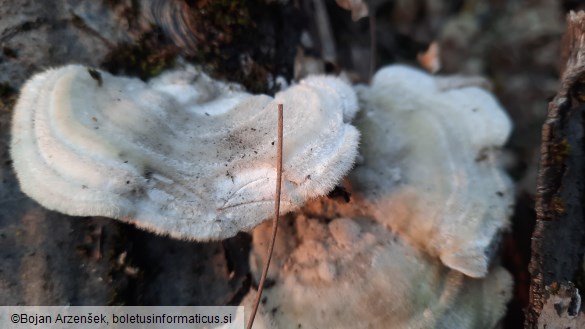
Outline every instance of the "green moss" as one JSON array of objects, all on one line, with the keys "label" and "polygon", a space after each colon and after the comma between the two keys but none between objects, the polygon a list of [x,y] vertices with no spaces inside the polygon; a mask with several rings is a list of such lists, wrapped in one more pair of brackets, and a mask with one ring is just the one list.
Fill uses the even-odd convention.
[{"label": "green moss", "polygon": [[[181,26],[163,26],[156,28],[153,32],[145,34],[137,44],[122,46],[112,52],[100,66],[113,73],[137,76],[144,80],[157,75],[174,64],[173,60],[179,54],[185,56],[187,60],[200,66],[213,77],[239,83],[254,93],[274,93],[278,88],[273,81],[278,75],[290,80],[293,74],[294,58],[303,28],[301,12],[291,4],[282,5],[264,0],[199,0],[186,2],[185,16],[172,22],[162,19],[160,24],[177,24]],[[169,36],[163,33],[178,33]]]},{"label": "green moss", "polygon": [[111,52],[101,66],[107,70],[115,74],[123,74],[138,77],[145,80],[158,75],[164,70],[173,66],[178,51],[172,47],[161,47],[160,37],[162,37],[159,30],[144,34],[137,44],[133,45],[123,45]]},{"label": "green moss", "polygon": [[558,215],[563,215],[566,213],[566,209],[564,199],[563,201],[562,197],[556,195],[552,198],[551,203],[551,207],[554,212]]},{"label": "green moss", "polygon": [[559,165],[564,163],[571,152],[571,146],[567,139],[564,137],[561,141],[553,145],[550,151],[552,156],[555,163]]},{"label": "green moss", "polygon": [[197,49],[191,49],[192,55],[192,60],[200,64],[215,77],[226,79],[243,84],[250,91],[256,93],[274,92],[275,87],[269,88],[270,77],[283,76],[287,78],[292,77],[294,57],[300,36],[301,28],[295,25],[294,21],[301,21],[299,12],[292,8],[292,5],[280,5],[275,2],[269,3],[263,0],[217,0],[215,1],[199,1],[191,5],[190,21],[193,34],[197,40]]},{"label": "green moss", "polygon": [[[257,27],[252,19],[249,4],[255,1],[228,1],[221,0],[217,1],[203,1],[192,7],[191,20],[195,27],[198,46],[194,54],[194,60],[199,63],[204,63],[204,67],[209,71],[216,72],[221,78],[230,72],[230,80],[238,82],[245,82],[246,80],[240,69],[240,55],[243,47],[238,44],[245,37],[245,33],[257,34],[256,29]],[[256,81],[252,81],[253,86],[247,85],[248,89],[262,89],[262,83],[259,87]],[[253,79],[256,80],[266,74],[261,74]]]}]

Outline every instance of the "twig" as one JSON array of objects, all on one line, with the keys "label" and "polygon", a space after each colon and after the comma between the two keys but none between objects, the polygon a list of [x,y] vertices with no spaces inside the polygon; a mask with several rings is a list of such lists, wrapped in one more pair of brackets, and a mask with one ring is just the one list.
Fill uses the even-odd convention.
[{"label": "twig", "polygon": [[277,153],[277,174],[276,191],[274,217],[272,231],[272,239],[269,248],[267,252],[266,263],[262,273],[254,306],[252,313],[246,328],[251,329],[259,306],[267,274],[275,243],[278,225],[281,191],[282,163],[283,135],[283,104],[278,104],[278,130]]},{"label": "twig", "polygon": [[102,252],[104,235],[103,234],[103,226],[99,225],[95,232],[94,232],[96,240],[96,245],[94,251],[94,255],[93,255],[95,260],[99,260],[102,258],[103,254]]}]

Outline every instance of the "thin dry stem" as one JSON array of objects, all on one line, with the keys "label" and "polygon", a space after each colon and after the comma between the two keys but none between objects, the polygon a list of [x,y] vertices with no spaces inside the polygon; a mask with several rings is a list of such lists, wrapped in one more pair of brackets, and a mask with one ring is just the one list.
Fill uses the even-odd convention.
[{"label": "thin dry stem", "polygon": [[258,309],[262,294],[270,263],[274,248],[277,232],[279,215],[281,192],[282,162],[283,136],[283,104],[278,104],[278,130],[277,153],[277,173],[276,192],[274,214],[271,243],[267,252],[266,263],[262,273],[258,288],[258,290],[252,313],[246,328],[251,329]]}]

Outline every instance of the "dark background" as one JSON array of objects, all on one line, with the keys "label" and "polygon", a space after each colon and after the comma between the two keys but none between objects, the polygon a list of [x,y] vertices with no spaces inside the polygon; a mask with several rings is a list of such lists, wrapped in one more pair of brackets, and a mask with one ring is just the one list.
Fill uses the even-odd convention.
[{"label": "dark background", "polygon": [[[247,262],[250,238],[245,233],[224,242],[196,243],[175,240],[145,232],[110,219],[70,217],[46,210],[20,192],[8,153],[9,130],[12,107],[22,84],[33,73],[64,64],[79,63],[146,79],[173,65],[178,56],[199,64],[213,76],[243,83],[250,91],[270,93],[277,91],[276,77],[290,79],[314,72],[344,73],[355,82],[368,82],[373,50],[376,67],[398,62],[417,65],[416,55],[434,41],[439,42],[443,74],[479,75],[490,79],[493,91],[514,121],[514,132],[507,146],[505,156],[507,167],[517,184],[517,204],[513,224],[514,231],[504,240],[502,262],[515,276],[515,298],[510,305],[506,328],[519,328],[522,324],[522,309],[527,302],[530,235],[535,219],[533,208],[540,140],[540,128],[545,117],[547,102],[556,92],[560,65],[560,45],[566,11],[581,8],[581,1],[427,0],[373,0],[368,2],[374,19],[365,18],[353,23],[350,13],[338,7],[334,1],[284,1],[150,1],[114,0],[93,1],[69,0],[21,1],[0,0],[0,305],[95,305],[114,304],[137,305],[214,305],[237,304],[251,283]],[[375,48],[371,43],[371,29],[375,32]]]}]

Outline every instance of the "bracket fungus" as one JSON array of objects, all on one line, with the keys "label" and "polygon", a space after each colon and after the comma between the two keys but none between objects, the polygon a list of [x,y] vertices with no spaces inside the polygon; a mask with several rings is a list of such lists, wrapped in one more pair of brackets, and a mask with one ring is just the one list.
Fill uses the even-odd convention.
[{"label": "bracket fungus", "polygon": [[[339,218],[328,222],[299,215],[296,219],[290,216],[280,223],[279,234],[273,257],[274,266],[267,277],[274,283],[265,289],[263,300],[254,328],[259,329],[318,328],[422,328],[441,328],[450,329],[478,328],[493,329],[505,313],[507,301],[511,298],[511,275],[504,268],[496,267],[483,279],[470,278],[458,271],[447,268],[438,259],[429,256],[406,243],[402,238],[386,229],[383,224],[366,218]],[[250,260],[251,267],[257,278],[265,259],[265,249],[271,238],[270,226],[265,223],[253,230],[253,247]],[[250,306],[254,292],[244,297],[243,306]]]},{"label": "bracket fungus", "polygon": [[[301,215],[290,215],[285,223],[281,223],[273,258],[274,265],[268,276],[273,284],[266,291],[256,328],[272,329],[277,328],[495,328],[505,313],[512,289],[512,278],[505,269],[491,262],[499,241],[499,233],[507,228],[514,194],[512,182],[501,167],[498,152],[510,134],[511,126],[509,118],[489,93],[481,89],[462,85],[462,77],[437,78],[412,68],[398,65],[382,69],[376,74],[370,87],[357,86],[361,109],[354,122],[362,134],[361,154],[364,158],[349,175],[352,202],[343,204],[328,199],[308,204]],[[250,265],[256,277],[265,260],[264,251],[270,237],[268,225],[262,224],[254,230]],[[247,307],[251,302],[251,293],[241,303]]]},{"label": "bracket fungus", "polygon": [[353,89],[339,79],[321,76],[309,78],[273,97],[247,94],[234,86],[215,81],[191,67],[170,71],[146,83],[136,78],[119,77],[78,65],[71,65],[34,75],[24,86],[15,109],[12,130],[11,153],[22,190],[45,207],[75,216],[103,216],[116,218],[159,233],[192,240],[223,239],[234,235],[241,230],[249,230],[270,217],[274,201],[277,103],[285,105],[282,212],[293,210],[310,198],[327,193],[352,166],[357,150],[359,132],[348,123],[357,111],[357,101]]},{"label": "bracket fungus", "polygon": [[477,87],[453,87],[446,78],[436,78],[416,69],[395,65],[383,69],[375,74],[371,87],[361,87],[358,93],[362,104],[362,110],[355,123],[362,133],[362,145],[360,152],[365,160],[350,173],[352,187],[365,203],[366,213],[389,227],[418,248],[440,258],[445,265],[472,277],[483,277],[487,275],[490,261],[497,247],[500,233],[508,227],[514,199],[513,183],[500,166],[498,153],[511,131],[511,121],[492,95]]}]

